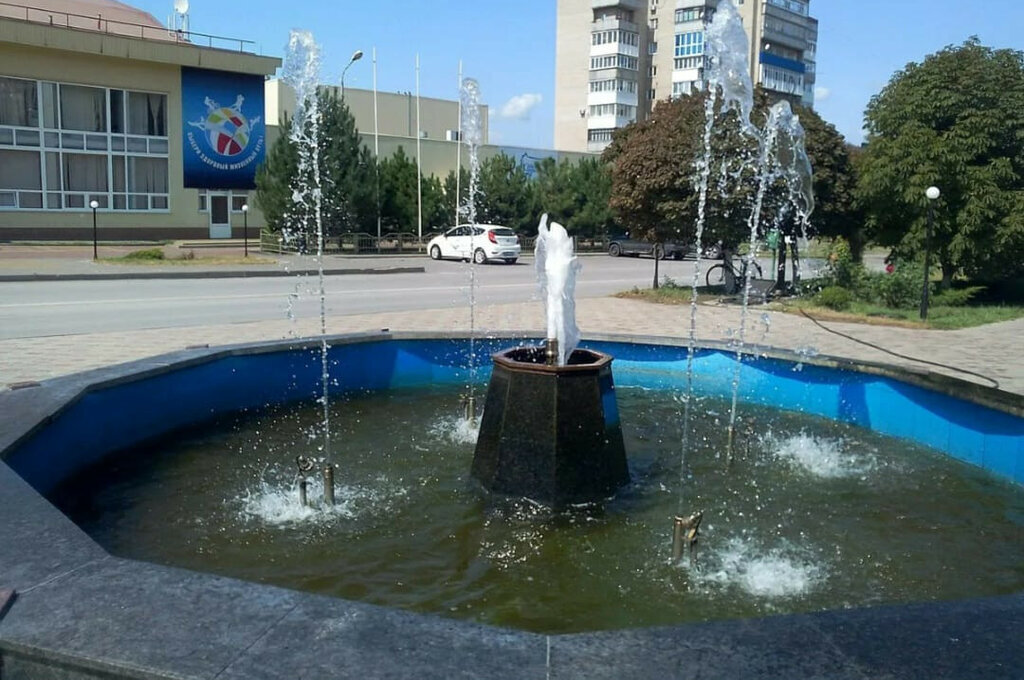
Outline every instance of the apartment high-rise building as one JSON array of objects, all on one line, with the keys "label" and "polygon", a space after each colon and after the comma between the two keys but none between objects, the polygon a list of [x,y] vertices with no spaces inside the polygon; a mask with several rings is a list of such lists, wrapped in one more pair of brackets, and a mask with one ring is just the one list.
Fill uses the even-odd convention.
[{"label": "apartment high-rise building", "polygon": [[[705,60],[705,32],[720,0],[557,0],[555,146],[560,149],[597,152],[608,146],[613,130],[646,118],[657,100],[681,96],[703,87]],[[749,40],[747,59],[753,81],[766,89],[774,98],[813,107],[818,21],[809,15],[810,0],[733,0],[740,14]]]}]

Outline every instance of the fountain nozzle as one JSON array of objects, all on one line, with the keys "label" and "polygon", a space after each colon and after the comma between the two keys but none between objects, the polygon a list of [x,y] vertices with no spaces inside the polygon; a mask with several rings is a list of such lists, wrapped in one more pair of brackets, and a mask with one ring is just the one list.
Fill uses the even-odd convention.
[{"label": "fountain nozzle", "polygon": [[674,518],[673,535],[672,560],[675,565],[682,559],[684,548],[688,548],[691,565],[695,562],[699,529],[704,513],[701,511],[686,517],[677,516]]},{"label": "fountain nozzle", "polygon": [[464,417],[467,422],[474,423],[476,418],[476,399],[475,395],[469,394],[465,399],[463,403],[464,407]]},{"label": "fountain nozzle", "polygon": [[558,364],[559,347],[557,338],[547,338],[545,341],[545,357],[547,365],[553,366]]},{"label": "fountain nozzle", "polygon": [[323,468],[324,492],[324,502],[325,506],[330,507],[334,506],[335,502],[334,473],[334,469],[332,465],[328,464]]}]

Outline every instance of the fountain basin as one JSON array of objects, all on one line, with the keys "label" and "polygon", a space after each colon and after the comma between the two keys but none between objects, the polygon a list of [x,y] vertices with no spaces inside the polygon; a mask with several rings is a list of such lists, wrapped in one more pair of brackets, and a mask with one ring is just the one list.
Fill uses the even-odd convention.
[{"label": "fountain basin", "polygon": [[[340,668],[372,677],[556,677],[874,677],[1013,677],[1024,661],[1018,638],[1024,615],[1024,595],[1002,597],[589,634],[545,636],[455,622],[109,556],[39,494],[103,455],[225,412],[314,396],[320,369],[314,341],[193,350],[55,380],[0,395],[0,565],[0,589],[13,586],[22,593],[0,623],[0,648],[5,680],[61,671],[67,677],[210,677],[283,677],[338,674]],[[926,443],[1009,479],[1023,482],[1021,398],[934,375],[816,357],[812,362],[783,353],[743,364],[741,399],[824,415]],[[394,334],[331,339],[341,389],[384,389],[398,385],[465,382],[465,340]],[[588,341],[588,347],[616,354],[618,383],[657,387],[679,384],[686,364],[686,348],[667,344],[640,344],[610,337]],[[733,357],[725,347],[708,349],[697,379],[707,391],[728,394]],[[479,343],[483,352],[497,351],[507,340]]]}]

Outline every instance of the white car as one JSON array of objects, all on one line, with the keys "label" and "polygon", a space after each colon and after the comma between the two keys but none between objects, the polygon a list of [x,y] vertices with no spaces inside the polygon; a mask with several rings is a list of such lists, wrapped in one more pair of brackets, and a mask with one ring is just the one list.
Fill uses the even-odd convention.
[{"label": "white car", "polygon": [[464,224],[450,229],[429,241],[427,251],[433,260],[450,259],[459,259],[482,264],[492,260],[501,260],[509,264],[514,264],[520,255],[521,249],[518,236],[513,230],[503,226],[482,224]]}]

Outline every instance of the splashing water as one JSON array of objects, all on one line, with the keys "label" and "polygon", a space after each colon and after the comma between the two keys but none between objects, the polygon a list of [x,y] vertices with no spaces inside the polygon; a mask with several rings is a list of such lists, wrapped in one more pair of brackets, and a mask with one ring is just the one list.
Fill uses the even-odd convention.
[{"label": "splashing water", "polygon": [[429,432],[434,438],[457,444],[475,444],[479,435],[479,422],[475,419],[468,420],[463,417],[448,417],[439,420],[431,425]]},{"label": "splashing water", "polygon": [[[407,490],[380,480],[376,486],[350,485],[337,485],[335,491],[335,503],[332,507],[323,504],[307,506],[296,503],[297,485],[293,483],[275,483],[262,480],[255,488],[249,489],[235,500],[239,505],[239,515],[242,520],[256,521],[273,526],[303,523],[330,523],[338,519],[350,520],[391,510],[398,501],[407,495]],[[309,482],[309,498],[319,498],[323,496],[322,479],[312,478]]]},{"label": "splashing water", "polygon": [[292,207],[286,239],[293,241],[297,238],[305,238],[311,217],[315,230],[317,248],[316,257],[318,271],[320,327],[322,409],[323,459],[330,464],[331,457],[329,411],[329,368],[326,323],[326,301],[323,263],[324,241],[323,212],[323,189],[319,153],[321,116],[317,91],[320,75],[320,48],[309,31],[293,30],[290,35],[282,78],[296,93],[296,106],[290,135],[298,150],[299,159],[296,177],[292,185]]},{"label": "splashing water", "polygon": [[773,600],[792,598],[806,595],[825,583],[827,574],[826,569],[816,563],[816,559],[802,550],[789,544],[766,550],[752,544],[751,540],[735,538],[728,541],[719,549],[710,551],[706,563],[694,571],[695,586],[703,590],[739,588],[751,597]]},{"label": "splashing water", "polygon": [[770,434],[764,439],[764,444],[776,459],[804,472],[820,478],[831,479],[851,477],[861,477],[877,469],[878,465],[877,459],[873,455],[853,452],[844,440],[819,438],[803,432],[782,439]]},{"label": "splashing water", "polygon": [[580,341],[580,335],[575,318],[574,293],[576,277],[582,266],[575,255],[573,241],[562,225],[553,222],[549,226],[546,212],[541,218],[535,248],[535,264],[541,295],[545,301],[547,325],[547,339],[558,339],[558,365],[563,366]]}]

